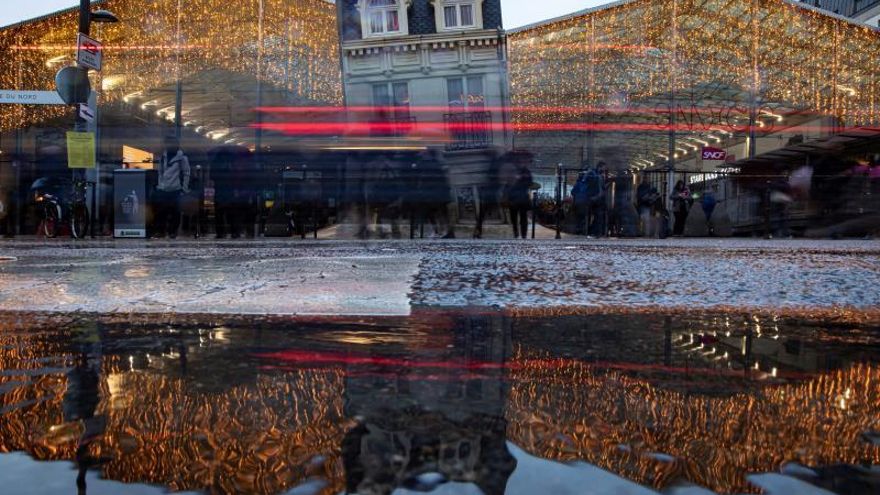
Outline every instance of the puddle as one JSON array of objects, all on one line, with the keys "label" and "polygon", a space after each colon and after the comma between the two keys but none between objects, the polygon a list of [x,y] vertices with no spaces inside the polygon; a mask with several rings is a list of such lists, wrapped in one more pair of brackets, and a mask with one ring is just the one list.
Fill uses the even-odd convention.
[{"label": "puddle", "polygon": [[76,486],[111,482],[114,492],[146,493],[148,488],[217,493],[507,493],[582,493],[586,482],[600,493],[651,493],[691,486],[722,493],[784,493],[789,490],[842,493],[877,493],[880,419],[880,329],[752,316],[627,314],[517,319],[492,313],[463,313],[420,310],[407,317],[336,318],[247,325],[198,324],[150,326],[82,321],[64,324],[6,316],[0,319],[0,453],[0,481],[8,483],[22,465],[47,483],[27,487],[27,493],[56,493],[60,484],[72,492]]}]

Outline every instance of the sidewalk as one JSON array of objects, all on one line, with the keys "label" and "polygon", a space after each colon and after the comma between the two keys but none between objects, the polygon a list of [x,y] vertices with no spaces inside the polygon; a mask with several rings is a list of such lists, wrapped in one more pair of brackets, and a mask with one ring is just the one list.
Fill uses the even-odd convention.
[{"label": "sidewalk", "polygon": [[781,308],[848,308],[871,311],[880,308],[880,242],[868,241],[775,241],[731,239],[504,241],[429,240],[380,242],[273,240],[210,241],[204,240],[147,241],[117,240],[87,241],[18,239],[0,242],[0,310],[71,311],[145,313],[407,315],[414,306],[483,307],[551,311],[555,308],[692,308],[729,308],[777,310]]}]

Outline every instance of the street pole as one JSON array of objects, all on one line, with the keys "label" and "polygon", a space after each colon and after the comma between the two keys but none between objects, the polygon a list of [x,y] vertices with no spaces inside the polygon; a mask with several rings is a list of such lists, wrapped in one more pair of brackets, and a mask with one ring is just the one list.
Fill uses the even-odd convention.
[{"label": "street pole", "polygon": [[[90,29],[91,17],[90,0],[80,0],[79,17],[78,28],[79,32],[87,36],[90,34]],[[74,132],[86,132],[88,123],[85,119],[81,117],[78,108],[80,102],[74,106]],[[71,169],[71,177],[74,183],[77,179],[84,180],[86,176],[85,170],[79,169]],[[89,224],[89,229],[93,235],[94,224],[90,213]],[[87,72],[88,68],[78,67],[78,70]],[[79,50],[79,45],[76,50]]]},{"label": "street pole", "polygon": [[[90,35],[91,14],[90,5],[90,0],[80,0],[79,17],[79,32],[87,36]],[[75,121],[74,130],[78,132],[84,132],[87,122],[79,116],[78,110],[75,114]],[[83,71],[87,71],[87,69],[79,66],[79,70]]]},{"label": "street pole", "polygon": [[557,167],[557,178],[556,201],[556,232],[555,239],[561,239],[561,227],[562,205],[562,201],[563,197],[562,192],[562,185],[563,181],[562,176],[563,165],[560,162]]},{"label": "street pole", "polygon": [[90,24],[91,20],[90,15],[90,0],[80,0],[79,17],[79,32],[85,35],[90,35]]}]

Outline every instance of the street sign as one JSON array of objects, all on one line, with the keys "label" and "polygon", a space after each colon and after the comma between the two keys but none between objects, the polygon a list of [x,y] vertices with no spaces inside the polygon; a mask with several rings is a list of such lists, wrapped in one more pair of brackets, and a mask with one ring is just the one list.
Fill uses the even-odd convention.
[{"label": "street sign", "polygon": [[72,105],[79,103],[86,103],[91,92],[90,83],[87,70],[81,67],[65,67],[58,71],[55,79],[57,92],[65,104]]},{"label": "street sign", "polygon": [[704,147],[702,150],[702,159],[705,161],[723,161],[727,158],[727,154],[726,150],[721,149],[712,147]]},{"label": "street sign", "polygon": [[78,104],[78,114],[80,118],[87,122],[93,122],[95,118],[95,111],[85,104]]},{"label": "street sign", "polygon": [[87,169],[95,168],[95,157],[96,153],[95,134],[91,132],[66,132],[67,142],[68,168],[89,168]]},{"label": "street sign", "polygon": [[42,105],[64,105],[65,103],[56,91],[28,91],[6,90],[0,90],[0,104],[19,104]]},{"label": "street sign", "polygon": [[77,65],[98,71],[101,71],[102,63],[102,53],[103,47],[99,42],[79,32],[77,43]]}]

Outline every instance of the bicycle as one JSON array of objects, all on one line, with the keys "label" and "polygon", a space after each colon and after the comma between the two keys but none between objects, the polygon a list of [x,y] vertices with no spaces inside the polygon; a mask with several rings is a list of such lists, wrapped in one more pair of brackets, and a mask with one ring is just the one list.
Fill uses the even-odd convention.
[{"label": "bicycle", "polygon": [[85,238],[90,228],[90,217],[87,202],[87,190],[89,186],[95,186],[95,182],[78,178],[70,180],[47,178],[41,178],[34,182],[30,189],[35,192],[34,200],[43,209],[42,231],[47,238],[56,238],[63,224],[68,223],[71,237],[75,239]]}]

